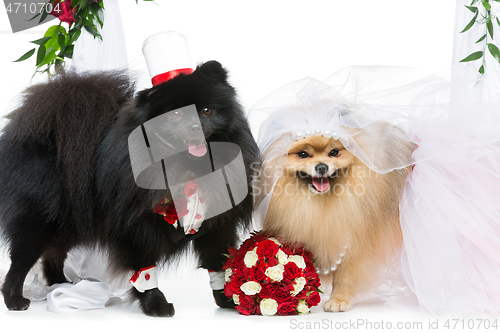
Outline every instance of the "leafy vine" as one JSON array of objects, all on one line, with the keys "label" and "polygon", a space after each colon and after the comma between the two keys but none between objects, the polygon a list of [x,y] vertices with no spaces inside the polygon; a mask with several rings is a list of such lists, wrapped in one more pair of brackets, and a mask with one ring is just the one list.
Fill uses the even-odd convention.
[{"label": "leafy vine", "polygon": [[[478,71],[482,76],[485,72],[486,64],[486,57],[488,53],[496,60],[500,63],[500,49],[493,43],[494,35],[494,26],[495,22],[500,27],[500,19],[491,13],[491,7],[490,0],[473,0],[470,5],[465,7],[473,13],[473,18],[464,28],[460,33],[463,33],[469,30],[476,24],[484,25],[484,33],[476,42],[476,44],[483,43],[483,49],[472,53],[459,62],[466,62],[475,61],[481,59],[482,63]],[[500,0],[491,0],[499,3],[500,3]]]}]

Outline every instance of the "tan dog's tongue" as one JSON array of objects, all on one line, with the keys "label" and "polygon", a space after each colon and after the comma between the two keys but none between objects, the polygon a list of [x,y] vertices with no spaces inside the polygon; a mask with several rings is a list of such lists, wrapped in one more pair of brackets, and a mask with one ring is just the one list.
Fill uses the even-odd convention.
[{"label": "tan dog's tongue", "polygon": [[190,154],[195,156],[198,157],[204,156],[207,152],[207,148],[205,144],[200,144],[202,145],[189,145],[188,147],[188,151]]},{"label": "tan dog's tongue", "polygon": [[322,177],[324,178],[312,178],[312,183],[315,188],[320,192],[326,191],[329,185],[329,179],[326,177]]}]

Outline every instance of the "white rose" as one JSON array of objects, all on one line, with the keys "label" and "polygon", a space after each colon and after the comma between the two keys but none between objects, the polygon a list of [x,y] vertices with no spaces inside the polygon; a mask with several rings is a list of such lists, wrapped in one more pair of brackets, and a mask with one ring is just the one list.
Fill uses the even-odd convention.
[{"label": "white rose", "polygon": [[304,269],[306,268],[306,265],[303,257],[298,255],[292,255],[288,257],[288,262],[294,262],[299,268]]},{"label": "white rose", "polygon": [[274,242],[278,245],[281,246],[282,245],[276,238],[272,237],[268,238],[268,239],[273,241]]},{"label": "white rose", "polygon": [[306,280],[304,277],[301,277],[294,279],[295,284],[293,285],[294,287],[294,291],[290,292],[292,296],[296,296],[304,287],[307,281]]},{"label": "white rose", "polygon": [[299,315],[303,315],[309,313],[310,310],[308,306],[307,305],[305,300],[302,300],[298,303],[297,310],[299,314]]},{"label": "white rose", "polygon": [[278,252],[276,256],[278,260],[279,263],[285,266],[288,261],[288,257],[282,250],[278,250]]},{"label": "white rose", "polygon": [[267,268],[265,272],[265,275],[269,277],[273,282],[279,282],[283,279],[284,267],[282,264],[278,264],[278,265],[271,267]]},{"label": "white rose", "polygon": [[248,281],[241,285],[240,289],[247,295],[253,295],[258,294],[261,290],[261,286],[258,282],[252,281]]},{"label": "white rose", "polygon": [[230,282],[231,280],[232,272],[232,268],[229,268],[225,270],[225,282]]},{"label": "white rose", "polygon": [[246,253],[244,258],[244,262],[246,266],[246,267],[250,268],[254,266],[257,263],[258,259],[259,259],[255,249]]},{"label": "white rose", "polygon": [[260,303],[260,308],[262,315],[269,316],[275,315],[277,313],[278,305],[277,301],[273,299],[269,298],[265,298],[267,299],[262,299]]},{"label": "white rose", "polygon": [[239,299],[239,295],[235,294],[233,294],[232,299],[233,297],[233,302],[237,305],[241,304],[240,303]]}]

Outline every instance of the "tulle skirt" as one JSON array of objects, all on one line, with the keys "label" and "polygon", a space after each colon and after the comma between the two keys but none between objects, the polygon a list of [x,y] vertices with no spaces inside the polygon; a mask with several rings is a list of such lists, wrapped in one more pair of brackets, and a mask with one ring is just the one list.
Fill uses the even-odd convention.
[{"label": "tulle skirt", "polygon": [[401,259],[401,275],[418,300],[419,307],[426,312],[434,314],[467,314],[500,313],[500,146],[494,140],[482,139],[470,133],[459,131],[447,118],[441,122],[435,119],[424,121],[420,118],[417,130],[413,132],[414,139],[419,145],[412,156],[416,163],[405,187],[400,203],[400,218],[404,241]]}]

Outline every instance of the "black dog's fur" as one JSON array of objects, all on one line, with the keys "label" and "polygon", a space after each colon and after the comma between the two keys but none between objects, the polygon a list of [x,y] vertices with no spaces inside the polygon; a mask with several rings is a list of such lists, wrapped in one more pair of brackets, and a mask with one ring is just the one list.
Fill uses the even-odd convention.
[{"label": "black dog's fur", "polygon": [[[44,274],[49,284],[67,282],[62,269],[67,252],[77,246],[97,246],[109,252],[112,270],[119,273],[134,271],[169,260],[182,252],[186,244],[178,246],[170,240],[167,224],[160,215],[153,213],[152,209],[168,191],[142,189],[135,184],[130,163],[127,140],[130,132],[146,121],[166,112],[192,104],[196,105],[207,141],[235,142],[242,150],[249,184],[251,175],[250,164],[259,160],[259,153],[233,89],[227,81],[227,73],[217,61],[211,61],[197,67],[192,74],[179,76],[155,87],[140,92],[134,97],[134,84],[126,73],[104,72],[96,74],[62,74],[48,83],[31,87],[20,108],[14,112],[0,139],[0,227],[10,249],[11,266],[6,276],[2,290],[7,308],[14,310],[28,309],[29,300],[22,296],[23,280],[37,259],[42,258]],[[193,241],[194,249],[199,258],[200,267],[217,271],[221,270],[227,246],[236,246],[238,232],[250,226],[253,202],[249,185],[247,197],[233,209],[205,221],[208,231]],[[157,288],[141,293],[132,288],[132,293],[148,316],[173,316],[174,309]],[[226,307],[230,304],[220,292],[213,291],[217,305]],[[213,108],[215,112],[208,117],[200,111],[207,106]]]}]

